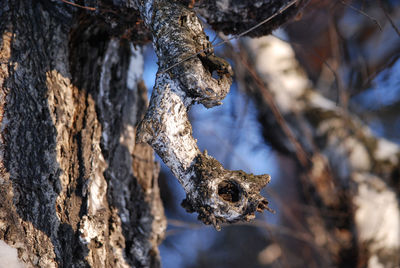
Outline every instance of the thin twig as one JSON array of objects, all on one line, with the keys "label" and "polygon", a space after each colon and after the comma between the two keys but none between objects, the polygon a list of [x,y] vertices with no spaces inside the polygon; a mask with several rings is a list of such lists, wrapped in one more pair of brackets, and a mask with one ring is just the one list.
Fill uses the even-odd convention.
[{"label": "thin twig", "polygon": [[[313,238],[310,234],[305,232],[293,231],[292,229],[282,226],[273,225],[265,222],[261,220],[254,220],[251,222],[239,222],[234,225],[239,226],[250,226],[264,228],[268,227],[271,230],[279,234],[287,235],[302,241],[310,243],[312,246],[314,243]],[[206,226],[197,223],[193,223],[182,220],[174,219],[168,219],[168,224],[172,226],[189,229],[199,229],[206,228]],[[223,226],[228,226],[224,224]]]},{"label": "thin twig", "polygon": [[[382,67],[377,70],[376,70],[370,75],[365,79],[364,78],[365,82],[361,85],[361,88],[365,88],[371,84],[378,74],[382,72],[384,70],[392,66],[399,58],[399,57],[400,56],[396,55],[387,60],[386,62]],[[358,91],[353,95],[351,97],[363,91],[360,91],[362,90]]]},{"label": "thin twig", "polygon": [[88,7],[77,4],[66,0],[59,0],[67,4],[77,7],[85,9],[92,11],[96,11],[96,8],[94,7]]},{"label": "thin twig", "polygon": [[229,41],[240,38],[241,37],[254,30],[259,27],[268,22],[277,16],[281,14],[285,11],[290,7],[295,4],[298,0],[293,0],[290,2],[285,6],[268,18],[262,21],[256,25],[245,31],[236,36],[230,38],[216,45],[217,46],[221,45],[228,42]]},{"label": "thin twig", "polygon": [[[213,48],[218,47],[228,42],[239,38],[254,30],[259,27],[268,22],[285,11],[299,1],[300,0],[292,0],[292,1],[275,13],[266,19],[262,21],[254,26],[243,32],[238,35],[233,36],[225,40],[220,42],[213,46],[211,47]],[[164,70],[159,72],[159,74],[162,74],[177,66],[178,65],[203,53],[210,50],[212,48],[207,48],[187,57],[176,63]]]},{"label": "thin twig", "polygon": [[208,130],[204,131],[203,129],[202,133],[208,136],[212,136],[216,138],[220,145],[221,145],[226,148],[226,150],[231,156],[236,158],[241,163],[242,163],[247,170],[251,170],[251,168],[250,164],[246,161],[236,152],[234,147],[233,144],[219,136],[215,131],[211,130]]},{"label": "thin twig", "polygon": [[400,37],[400,31],[395,24],[389,15],[382,1],[383,0],[379,0],[379,2],[380,6],[383,11],[385,15],[389,21],[393,28]]},{"label": "thin twig", "polygon": [[379,27],[380,31],[382,31],[382,28],[377,19],[371,16],[359,9],[347,3],[343,0],[341,0],[341,3],[346,6],[360,14],[370,19],[371,20]]},{"label": "thin twig", "polygon": [[338,30],[338,26],[336,22],[333,17],[330,17],[329,36],[330,36],[332,47],[331,45],[331,50],[333,57],[335,69],[334,70],[334,74],[337,85],[336,105],[339,106],[339,104],[344,108],[346,108],[348,104],[346,96],[346,91],[342,86],[342,82],[341,77],[336,75],[337,71],[340,66],[341,54],[340,52],[338,36],[339,36]]},{"label": "thin twig", "polygon": [[279,109],[275,103],[273,96],[271,94],[266,88],[263,81],[252,67],[248,62],[242,52],[239,56],[242,63],[259,88],[260,88],[260,92],[270,108],[278,123],[282,129],[284,133],[295,148],[295,153],[300,163],[304,167],[308,167],[308,156],[306,152],[300,143],[296,138],[293,132],[290,128],[286,122]]}]

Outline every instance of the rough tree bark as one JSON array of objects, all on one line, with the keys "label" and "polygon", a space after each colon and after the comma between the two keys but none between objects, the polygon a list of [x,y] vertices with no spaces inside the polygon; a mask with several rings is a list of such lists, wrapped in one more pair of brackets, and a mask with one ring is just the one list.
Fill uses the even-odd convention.
[{"label": "rough tree bark", "polygon": [[[5,1],[0,6],[0,213],[0,239],[17,249],[20,260],[29,267],[155,267],[159,265],[157,245],[162,239],[166,225],[157,185],[158,164],[154,163],[153,152],[149,146],[141,144],[135,145],[135,127],[144,114],[146,105],[146,91],[141,80],[143,60],[140,45],[150,40],[150,35],[139,16],[139,10],[153,36],[157,51],[162,51],[163,41],[157,46],[158,39],[165,33],[159,33],[151,18],[159,9],[153,8],[149,15],[153,2],[141,1],[81,1],[92,9],[78,8],[60,1]],[[235,26],[229,29],[234,32],[273,13],[290,1],[270,1],[264,0],[243,5],[235,1],[216,1],[215,3],[224,14],[218,14],[220,21],[213,21],[215,14],[214,4],[207,1],[196,2],[204,17],[215,26],[225,24],[223,30],[228,31],[226,25],[235,20]],[[199,154],[197,148],[196,175],[204,179],[216,174],[252,179],[244,184],[256,191],[247,205],[239,209],[239,216],[253,215],[255,210],[265,208],[266,202],[257,192],[268,180],[267,176],[256,177],[224,170],[215,160],[205,154]],[[185,102],[180,108],[184,110],[194,101],[202,102],[207,107],[215,105],[226,95],[229,85],[220,92],[212,92],[216,87],[190,88],[188,96],[180,96]],[[196,63],[205,66],[211,78],[215,70],[220,78],[213,82],[228,84],[229,69],[210,53],[199,55]],[[306,1],[301,1],[276,19],[272,25],[263,27],[263,33],[267,33],[293,16]],[[229,190],[237,184],[228,180],[226,192],[219,192],[225,201],[235,201]],[[187,207],[191,209],[204,206],[188,195]],[[172,70],[163,76],[168,81],[157,81],[160,90],[171,81]],[[177,22],[190,24],[197,20],[191,10],[189,16]],[[208,44],[201,29],[197,45]],[[160,64],[165,67],[169,62],[158,53]],[[205,223],[217,223],[216,218],[203,217]],[[196,82],[196,78],[185,82],[187,87]],[[216,167],[210,174],[204,167]],[[223,215],[228,222],[238,220]],[[166,5],[168,1],[153,1]],[[256,15],[250,11],[258,7]],[[179,166],[174,173],[179,177]],[[204,208],[201,215],[208,215]],[[230,16],[235,9],[236,15]]]},{"label": "rough tree bark", "polygon": [[[156,266],[159,262],[157,247],[163,236],[166,224],[157,184],[159,166],[155,163],[151,147],[142,145],[135,146],[135,126],[146,109],[147,95],[141,79],[143,60],[141,47],[134,47],[129,41],[110,36],[107,23],[83,14],[68,5],[47,1],[31,3],[24,1],[7,1],[2,3],[0,14],[1,20],[1,138],[0,239],[18,249],[19,258],[29,266],[44,267],[141,267]],[[135,24],[134,18],[129,22]]]},{"label": "rough tree bark", "polygon": [[221,104],[221,100],[226,96],[230,89],[232,72],[230,65],[226,61],[215,56],[211,48],[211,44],[204,32],[201,24],[195,13],[181,4],[168,1],[145,1],[140,6],[142,17],[152,32],[154,46],[159,59],[159,70],[148,110],[138,129],[138,140],[149,143],[172,171],[184,188],[187,196],[182,205],[190,212],[195,212],[199,214],[198,218],[207,224],[213,224],[215,228],[220,229],[220,223],[251,219],[255,217],[255,212],[268,209],[268,201],[258,193],[270,180],[269,175],[256,176],[240,171],[231,171],[224,169],[220,163],[205,152],[201,153],[192,134],[192,130],[188,117],[187,112],[194,103],[200,103],[209,108]]}]

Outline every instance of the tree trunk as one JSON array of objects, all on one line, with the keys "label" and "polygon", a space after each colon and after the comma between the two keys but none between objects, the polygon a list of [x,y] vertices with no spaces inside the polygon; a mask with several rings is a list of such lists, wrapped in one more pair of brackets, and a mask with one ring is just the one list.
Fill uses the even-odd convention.
[{"label": "tree trunk", "polygon": [[252,96],[260,112],[259,116],[265,138],[279,151],[292,157],[297,163],[298,187],[301,191],[301,199],[282,199],[288,207],[294,206],[289,202],[307,205],[299,221],[306,226],[305,234],[313,240],[313,244],[302,247],[302,255],[306,256],[306,251],[310,250],[314,253],[310,259],[304,259],[303,265],[310,264],[314,258],[317,267],[337,266],[366,267],[395,267],[399,264],[400,236],[399,177],[400,147],[390,141],[374,136],[371,130],[354,115],[323,96],[314,88],[295,58],[295,54],[290,45],[273,36],[250,40],[244,44],[249,54],[236,58],[242,70],[238,72],[239,79],[247,83],[245,87]]},{"label": "tree trunk", "polygon": [[19,258],[29,267],[141,267],[158,266],[159,260],[157,246],[163,236],[166,224],[157,184],[159,166],[154,161],[152,149],[146,145],[135,146],[135,127],[145,111],[147,104],[147,92],[140,80],[143,66],[142,50],[125,40],[112,38],[106,23],[101,23],[65,4],[49,2],[3,1],[0,11],[1,46],[0,51],[1,146],[0,173],[0,239],[17,249]]}]

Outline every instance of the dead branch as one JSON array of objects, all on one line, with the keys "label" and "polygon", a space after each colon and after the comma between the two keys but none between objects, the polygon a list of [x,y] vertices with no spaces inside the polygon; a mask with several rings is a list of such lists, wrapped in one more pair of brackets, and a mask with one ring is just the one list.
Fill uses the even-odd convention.
[{"label": "dead branch", "polygon": [[151,30],[153,37],[153,43],[158,57],[160,70],[169,70],[158,72],[149,107],[145,117],[139,126],[137,137],[138,141],[149,143],[172,171],[182,185],[187,195],[182,204],[188,212],[198,212],[200,220],[207,224],[213,224],[218,230],[221,223],[253,219],[256,211],[260,212],[265,209],[272,211],[268,206],[268,201],[258,193],[270,180],[270,175],[261,175],[257,176],[240,171],[232,171],[224,169],[220,163],[205,152],[201,153],[192,134],[192,129],[187,113],[192,104],[200,103],[209,108],[220,104],[229,91],[232,73],[231,66],[224,60],[214,55],[211,45],[195,13],[182,5],[163,0],[157,1],[141,1],[138,5],[144,21]]}]

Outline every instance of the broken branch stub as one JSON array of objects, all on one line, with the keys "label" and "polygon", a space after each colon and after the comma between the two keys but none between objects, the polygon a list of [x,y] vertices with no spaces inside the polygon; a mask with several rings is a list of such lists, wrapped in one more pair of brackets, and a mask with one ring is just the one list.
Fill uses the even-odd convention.
[{"label": "broken branch stub", "polygon": [[263,212],[264,209],[273,212],[268,206],[268,201],[260,195],[260,191],[270,180],[270,175],[258,175],[248,174],[243,171],[233,171],[227,170],[216,160],[208,155],[206,151],[197,155],[192,166],[193,171],[191,179],[192,188],[191,191],[186,191],[187,195],[186,199],[182,201],[182,206],[189,212],[198,212],[198,218],[207,224],[212,224],[219,230],[220,224],[225,222],[248,221],[255,217],[255,212]]},{"label": "broken branch stub", "polygon": [[[201,153],[192,134],[192,129],[187,113],[191,105],[197,102],[208,108],[221,104],[221,100],[227,95],[232,81],[231,77],[232,71],[230,65],[224,60],[215,56],[207,37],[204,32],[202,26],[194,12],[177,3],[163,0],[139,1],[140,12],[153,35],[153,42],[158,58],[159,69],[152,94],[149,107],[145,116],[138,128],[137,137],[138,142],[146,142],[150,144],[178,179],[186,192],[187,196],[182,204],[189,212],[198,212],[200,220],[207,224],[213,224],[218,230],[221,223],[253,219],[256,211],[269,210],[267,200],[260,195],[260,191],[270,180],[269,175],[261,175],[257,176],[240,171],[232,171],[224,169],[220,163],[205,152]],[[193,57],[198,52],[210,48],[205,52]],[[186,60],[175,66],[173,66],[185,59]],[[162,71],[172,66],[168,71]]]}]

